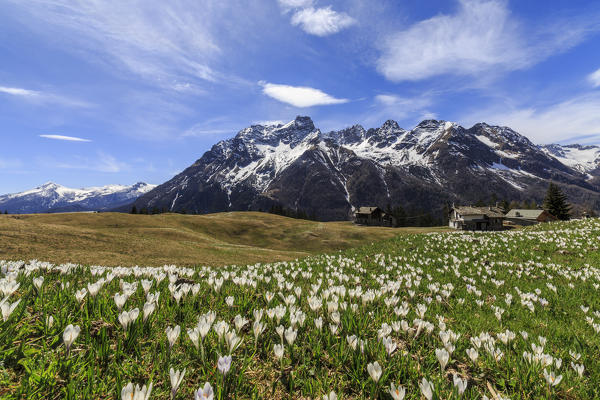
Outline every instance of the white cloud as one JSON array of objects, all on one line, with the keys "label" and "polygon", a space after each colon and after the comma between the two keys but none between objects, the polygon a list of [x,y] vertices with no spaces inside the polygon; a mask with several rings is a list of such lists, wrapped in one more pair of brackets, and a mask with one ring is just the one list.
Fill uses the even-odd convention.
[{"label": "white cloud", "polygon": [[20,88],[0,86],[0,93],[8,94],[29,102],[36,104],[53,104],[71,107],[79,107],[88,108],[93,106],[91,103],[55,94]]},{"label": "white cloud", "polygon": [[267,126],[273,126],[282,124],[286,123],[282,120],[263,120],[261,121],[257,121],[253,122],[253,124]]},{"label": "white cloud", "polygon": [[600,69],[597,70],[589,75],[588,78],[591,83],[592,83],[593,87],[600,87]]},{"label": "white cloud", "polygon": [[534,143],[541,144],[556,142],[572,142],[584,139],[588,143],[600,143],[600,94],[596,93],[582,95],[544,107],[533,107],[513,109],[507,111],[495,109],[471,114],[462,121],[465,124],[471,124],[482,121],[497,125],[508,126],[531,139]]},{"label": "white cloud", "polygon": [[124,162],[118,160],[112,155],[99,151],[94,158],[75,156],[72,161],[68,160],[67,161],[63,160],[58,161],[54,159],[45,158],[38,160],[47,168],[73,169],[76,170],[85,170],[108,173],[116,173],[131,169],[130,165]]},{"label": "white cloud", "polygon": [[291,9],[300,8],[304,8],[312,6],[314,1],[312,0],[278,0],[278,2],[282,9],[287,12]]},{"label": "white cloud", "polygon": [[307,33],[318,36],[325,36],[334,34],[356,23],[356,20],[345,13],[332,10],[330,6],[323,8],[316,8],[310,7],[298,11],[292,16],[291,23],[296,26],[300,25],[303,30]]},{"label": "white cloud", "polygon": [[39,135],[39,137],[51,139],[56,140],[68,141],[83,142],[89,142],[92,140],[76,137],[60,135],[46,134],[41,134],[43,135]]},{"label": "white cloud", "polygon": [[18,96],[27,97],[31,98],[32,97],[39,97],[40,93],[35,91],[21,88],[6,87],[0,86],[0,93],[3,93]]},{"label": "white cloud", "polygon": [[309,107],[319,105],[341,104],[349,101],[346,99],[342,99],[331,96],[318,89],[307,87],[301,87],[269,83],[265,82],[259,82],[263,87],[263,93],[281,102],[289,104],[295,107]]},{"label": "white cloud", "polygon": [[98,159],[90,164],[90,168],[100,172],[109,172],[114,173],[123,171],[130,168],[127,163],[118,161],[116,158],[108,154],[102,152],[98,152]]},{"label": "white cloud", "polygon": [[377,62],[377,68],[385,77],[393,81],[419,80],[443,74],[468,75],[482,75],[486,73],[498,71],[509,71],[527,68],[552,55],[565,50],[581,42],[585,37],[598,28],[598,24],[592,17],[541,23],[533,27],[525,27],[510,13],[505,0],[459,0],[458,12],[451,15],[440,15],[419,22],[402,31],[387,36],[381,47],[382,54]]},{"label": "white cloud", "polygon": [[[77,51],[86,51],[89,59],[100,58],[102,62],[121,67],[168,87],[181,76],[211,81],[216,80],[216,74],[208,64],[221,52],[212,30],[219,19],[213,17],[221,8],[218,3],[175,1],[146,3],[115,0],[33,0],[28,2],[14,1],[15,6],[24,9],[43,22],[38,29],[44,29],[43,34],[59,38]],[[28,26],[33,23],[29,19]]]},{"label": "white cloud", "polygon": [[429,92],[425,92],[413,97],[400,96],[393,94],[380,94],[375,96],[374,100],[373,109],[362,119],[365,124],[369,126],[374,126],[386,120],[391,119],[413,123],[420,117],[419,121],[423,119],[432,119],[425,117],[435,115],[427,109],[432,106],[434,96]]}]

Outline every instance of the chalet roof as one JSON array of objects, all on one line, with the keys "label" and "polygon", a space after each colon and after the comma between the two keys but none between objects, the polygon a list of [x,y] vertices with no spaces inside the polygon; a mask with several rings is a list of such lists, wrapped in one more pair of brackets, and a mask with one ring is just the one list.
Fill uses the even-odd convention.
[{"label": "chalet roof", "polygon": [[536,219],[546,210],[541,210],[537,209],[533,210],[529,209],[511,209],[506,215],[506,217],[513,218]]},{"label": "chalet roof", "polygon": [[484,215],[490,218],[503,218],[504,215],[501,209],[496,207],[482,207],[462,206],[454,207],[454,209],[458,214],[463,215]]},{"label": "chalet roof", "polygon": [[380,207],[359,207],[358,211],[355,213],[360,214],[371,214]]}]

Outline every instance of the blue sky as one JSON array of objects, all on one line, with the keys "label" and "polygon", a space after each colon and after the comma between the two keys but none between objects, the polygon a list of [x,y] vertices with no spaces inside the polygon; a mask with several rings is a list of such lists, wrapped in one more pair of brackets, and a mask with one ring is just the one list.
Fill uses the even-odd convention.
[{"label": "blue sky", "polygon": [[0,3],[0,193],[21,191],[51,181],[74,187],[137,182],[162,183],[195,161],[216,142],[255,122],[292,120],[296,115],[310,115],[323,132],[359,123],[367,127],[378,127],[387,119],[396,119],[404,128],[411,128],[423,119],[432,118],[454,121],[468,127],[479,121],[509,126],[538,143],[600,143],[600,2],[568,0],[447,0],[362,0],[239,0],[217,1],[206,0],[136,1],[106,0],[5,0]]}]

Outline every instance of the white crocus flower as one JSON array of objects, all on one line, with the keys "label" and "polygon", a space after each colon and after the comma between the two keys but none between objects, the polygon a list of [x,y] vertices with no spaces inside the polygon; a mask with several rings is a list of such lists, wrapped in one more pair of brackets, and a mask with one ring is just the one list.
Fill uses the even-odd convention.
[{"label": "white crocus flower", "polygon": [[177,392],[183,380],[184,376],[186,372],[186,368],[182,371],[178,370],[176,371],[172,368],[170,368],[169,374],[170,372],[171,394],[171,399],[174,399]]},{"label": "white crocus flower", "polygon": [[3,321],[6,322],[12,313],[14,311],[21,301],[21,299],[20,299],[13,303],[12,304],[7,301],[8,298],[4,298],[2,302],[0,306],[0,307],[2,314]]},{"label": "white crocus flower", "polygon": [[69,324],[65,329],[63,333],[63,341],[66,347],[68,353],[70,350],[70,348],[73,342],[76,340],[80,333],[81,329],[79,326],[75,325]]},{"label": "white crocus flower", "polygon": [[283,344],[275,344],[273,347],[274,352],[277,359],[280,360],[281,360],[284,354],[284,348]]},{"label": "white crocus flower", "polygon": [[297,336],[297,330],[295,330],[291,327],[290,327],[286,329],[285,334],[285,338],[288,343],[290,346],[293,345],[294,342]]},{"label": "white crocus flower", "polygon": [[44,277],[42,276],[38,276],[40,277],[33,278],[33,283],[35,287],[39,290],[40,290],[42,286],[44,281]]},{"label": "white crocus flower", "polygon": [[367,366],[367,370],[371,378],[376,382],[380,379],[382,372],[382,368],[379,363],[376,361],[373,363],[369,363]]},{"label": "white crocus flower", "polygon": [[435,352],[437,358],[440,364],[442,371],[444,370],[449,360],[450,355],[446,349],[436,349]]},{"label": "white crocus flower", "polygon": [[389,392],[393,399],[394,400],[403,400],[405,397],[406,391],[404,387],[400,385],[396,387],[394,383],[392,382],[390,386],[390,388]]},{"label": "white crocus flower", "polygon": [[170,327],[170,326],[166,328],[166,333],[169,344],[171,349],[177,340],[180,334],[181,329],[179,325],[177,325],[173,328]]},{"label": "white crocus flower", "polygon": [[195,329],[188,329],[187,332],[188,336],[197,350],[199,347],[199,333],[197,328],[193,328]]},{"label": "white crocus flower", "polygon": [[219,357],[217,364],[217,367],[220,372],[224,375],[226,375],[230,369],[232,361],[232,357],[229,355],[230,356],[225,356]]},{"label": "white crocus flower", "polygon": [[85,297],[87,293],[87,289],[85,288],[79,289],[81,290],[76,291],[75,296],[78,302],[81,303]]},{"label": "white crocus flower", "polygon": [[194,400],[213,400],[214,398],[214,391],[212,387],[209,382],[206,382],[203,388],[199,388],[194,394]]},{"label": "white crocus flower", "polygon": [[334,391],[332,391],[328,394],[323,395],[323,400],[337,400],[338,398],[338,397]]},{"label": "white crocus flower", "polygon": [[456,388],[457,388],[459,395],[463,394],[467,387],[468,383],[467,379],[464,379],[457,375],[458,374],[453,374],[453,383]]},{"label": "white crocus flower", "polygon": [[153,313],[156,308],[156,303],[152,302],[147,302],[144,304],[143,311],[143,322],[146,322],[149,316]]},{"label": "white crocus flower", "polygon": [[429,381],[425,378],[423,377],[421,383],[420,381],[419,386],[423,395],[427,400],[431,400],[433,396],[434,388],[434,387],[433,383]]},{"label": "white crocus flower", "polygon": [[121,400],[148,400],[152,391],[153,383],[151,382],[148,387],[144,386],[140,388],[140,386],[136,384],[135,389],[131,382],[126,386],[122,388],[121,395]]},{"label": "white crocus flower", "polygon": [[562,379],[562,375],[558,375],[557,377],[554,371],[551,371],[549,374],[545,368],[543,371],[544,377],[548,385],[552,387],[558,385],[561,381]]}]

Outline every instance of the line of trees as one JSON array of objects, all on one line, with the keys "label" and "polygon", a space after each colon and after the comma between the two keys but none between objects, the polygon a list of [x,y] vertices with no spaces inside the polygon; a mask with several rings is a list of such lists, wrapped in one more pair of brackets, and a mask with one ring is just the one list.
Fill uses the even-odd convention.
[{"label": "line of trees", "polygon": [[[308,220],[312,220],[314,221],[318,220],[318,219],[315,213],[309,214],[303,210],[295,210],[288,208],[284,207],[279,204],[275,204],[277,205],[272,205],[268,212],[274,214],[292,218]],[[263,210],[258,210],[261,211]]]},{"label": "line of trees", "polygon": [[160,208],[156,207],[151,207],[153,208],[149,209],[146,207],[141,208],[139,211],[135,205],[130,209],[130,214],[139,214],[150,215],[166,213],[174,213],[187,214],[187,213],[186,209],[183,209],[175,211],[171,211],[169,210],[165,207]]},{"label": "line of trees", "polygon": [[[396,219],[396,227],[419,227],[438,226],[444,223],[444,219],[435,216],[440,210],[428,211],[421,209],[406,210],[400,205],[391,206],[389,203],[383,211],[392,216]],[[444,215],[449,214],[446,211]]]}]

